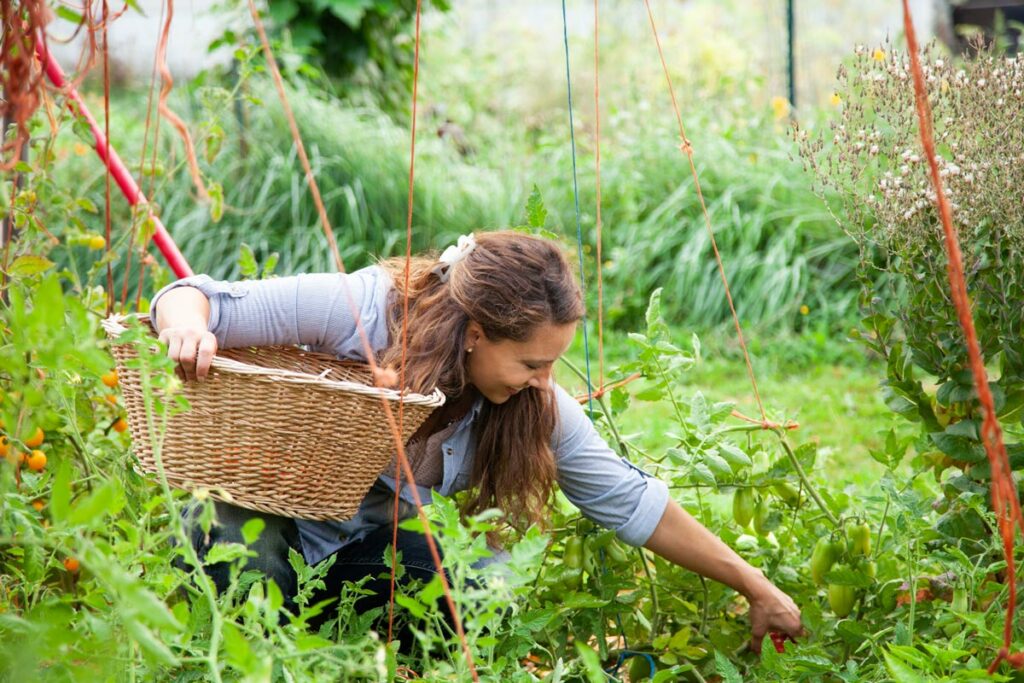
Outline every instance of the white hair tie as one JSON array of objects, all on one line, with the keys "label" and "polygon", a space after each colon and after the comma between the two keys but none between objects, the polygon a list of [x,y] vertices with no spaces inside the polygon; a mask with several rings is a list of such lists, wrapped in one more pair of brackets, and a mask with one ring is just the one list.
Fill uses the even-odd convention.
[{"label": "white hair tie", "polygon": [[448,281],[451,268],[457,263],[466,258],[475,248],[477,244],[472,234],[459,236],[457,243],[446,248],[440,257],[438,265],[434,267],[433,271],[438,277],[443,284]]}]

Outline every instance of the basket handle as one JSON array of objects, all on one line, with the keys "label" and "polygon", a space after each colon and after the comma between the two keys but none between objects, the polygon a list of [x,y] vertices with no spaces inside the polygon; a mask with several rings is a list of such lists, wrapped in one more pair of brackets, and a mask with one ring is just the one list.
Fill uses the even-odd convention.
[{"label": "basket handle", "polygon": [[[324,374],[316,375],[284,369],[262,367],[215,355],[212,361],[212,367],[219,371],[251,376],[259,380],[309,385],[330,390],[344,391],[361,395],[418,405],[437,407],[445,402],[445,395],[437,388],[428,395],[371,386],[351,381],[327,379]],[[147,315],[124,316],[117,314],[104,319],[102,325],[109,336],[115,339],[128,330],[124,323],[129,317],[135,317],[140,323],[152,326]]]}]

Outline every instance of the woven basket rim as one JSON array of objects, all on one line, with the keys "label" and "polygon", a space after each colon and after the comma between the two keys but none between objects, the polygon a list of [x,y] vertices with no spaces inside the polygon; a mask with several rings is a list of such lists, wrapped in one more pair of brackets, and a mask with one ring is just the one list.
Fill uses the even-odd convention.
[{"label": "woven basket rim", "polygon": [[[215,355],[211,365],[219,371],[249,376],[258,381],[282,382],[307,385],[313,388],[347,392],[415,405],[438,407],[444,404],[446,397],[437,387],[428,395],[373,386],[351,381],[329,379],[325,377],[326,371],[320,375],[276,368],[267,368]],[[116,339],[128,329],[123,322],[133,318],[146,323],[150,317],[145,314],[115,314],[101,321],[104,330],[111,338]],[[321,354],[331,358],[336,358],[327,354]],[[314,354],[319,352],[304,352]]]}]

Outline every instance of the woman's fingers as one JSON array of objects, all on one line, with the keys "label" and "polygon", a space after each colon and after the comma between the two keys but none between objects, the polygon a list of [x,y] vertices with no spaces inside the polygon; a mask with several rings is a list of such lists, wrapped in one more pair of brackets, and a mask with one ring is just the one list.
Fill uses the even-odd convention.
[{"label": "woman's fingers", "polygon": [[197,352],[195,372],[198,380],[203,381],[207,376],[217,349],[217,341],[215,336],[211,333],[206,331],[201,338]]},{"label": "woman's fingers", "polygon": [[168,345],[168,357],[178,363],[180,373],[186,381],[203,379],[207,376],[217,349],[217,342],[215,336],[208,331],[189,328],[169,328],[162,331],[159,338]]},{"label": "woman's fingers", "polygon": [[802,623],[800,610],[788,595],[775,588],[766,599],[752,601],[750,613],[752,630],[751,649],[756,653],[760,653],[762,640],[765,634],[770,634],[775,649],[779,650],[786,638],[793,639],[807,635]]}]

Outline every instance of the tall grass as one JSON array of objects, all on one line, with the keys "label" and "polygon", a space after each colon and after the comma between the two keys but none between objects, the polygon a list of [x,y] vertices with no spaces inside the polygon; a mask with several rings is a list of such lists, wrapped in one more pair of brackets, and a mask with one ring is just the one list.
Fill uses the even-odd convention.
[{"label": "tall grass", "polygon": [[[855,258],[851,246],[807,187],[786,134],[771,120],[730,121],[708,106],[690,120],[702,187],[740,316],[746,323],[787,326],[802,304],[841,315],[854,299],[849,270]],[[607,320],[612,324],[635,326],[653,289],[662,286],[667,314],[677,324],[708,330],[728,320],[728,309],[688,165],[673,141],[669,120],[658,126],[641,116],[620,116],[609,122],[602,146],[603,221]],[[331,257],[279,106],[269,91],[262,105],[249,111],[249,155],[238,154],[234,119],[221,120],[228,132],[223,151],[205,171],[224,186],[226,208],[222,219],[214,224],[207,207],[195,201],[186,173],[176,173],[160,185],[155,197],[164,221],[195,270],[220,278],[238,277],[237,256],[241,242],[249,243],[260,257],[272,251],[281,252],[279,274],[334,269]],[[482,145],[466,159],[435,135],[426,118],[417,143],[413,249],[441,248],[461,233],[521,224],[525,198],[536,183],[551,212],[548,224],[574,242],[576,222],[568,132],[542,132],[532,143],[520,138],[513,152],[507,139],[503,145]],[[297,90],[291,97],[343,257],[349,270],[404,251],[408,184],[409,131],[379,112],[352,108]],[[577,161],[588,280],[594,286],[595,186],[592,143],[581,129]],[[96,166],[92,156],[70,160],[64,172],[69,180]],[[102,205],[102,184],[95,169],[82,189]],[[142,134],[137,124],[120,127],[122,143],[129,151]],[[139,96],[114,109],[117,116],[138,121]],[[165,138],[167,160],[173,158],[174,144]]]},{"label": "tall grass", "polygon": [[[793,327],[804,304],[834,320],[852,309],[854,250],[808,187],[785,126],[768,112],[748,108],[742,86],[732,79],[722,91],[702,90],[682,103],[712,224],[742,320],[767,327]],[[488,75],[516,72],[510,63],[466,62],[469,57],[440,52],[447,69],[435,73],[420,102],[412,249],[442,248],[460,234],[521,224],[525,200],[536,183],[551,211],[549,226],[575,240],[576,222],[564,86],[553,77],[517,83],[519,108],[505,106],[512,100]],[[652,105],[652,97],[666,95],[646,80],[622,96],[628,80],[619,74],[619,95],[602,115],[602,201],[607,320],[626,329],[637,324],[652,290],[663,287],[666,314],[674,323],[704,330],[722,325],[730,316],[686,158],[680,153],[670,110]],[[176,90],[180,112],[190,112],[193,131],[201,138],[205,123],[215,121],[227,131],[223,149],[204,171],[225,186],[224,218],[214,224],[207,207],[197,203],[186,173],[176,172],[162,180],[154,194],[163,219],[196,271],[222,278],[238,278],[237,254],[244,241],[260,256],[280,251],[279,273],[332,270],[333,264],[276,95],[262,76],[247,83],[263,104],[250,104],[244,129],[221,97],[203,98],[201,87]],[[409,126],[373,109],[348,106],[299,84],[290,96],[348,270],[404,251],[408,184]],[[577,96],[577,138],[581,220],[587,252],[584,264],[591,290],[595,284],[596,206],[594,113],[585,96]],[[138,159],[145,93],[124,92],[113,104],[115,140],[125,159]],[[69,158],[60,172],[99,205],[103,204],[99,168],[92,156]],[[436,132],[445,123],[459,125],[473,150],[464,156]],[[169,167],[180,157],[180,143],[164,134],[160,156]],[[583,92],[592,73],[575,73]],[[239,153],[242,136],[248,141],[249,155]]]}]

